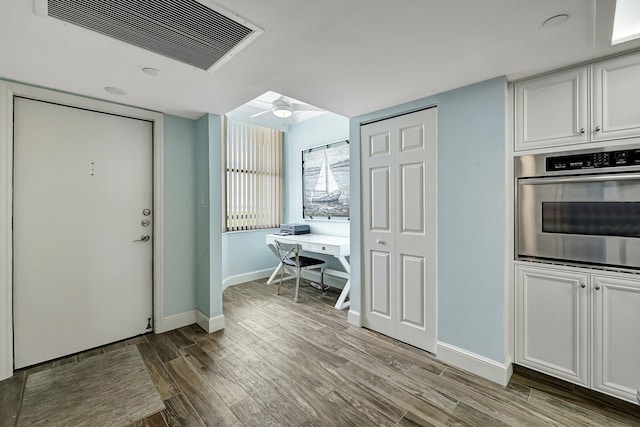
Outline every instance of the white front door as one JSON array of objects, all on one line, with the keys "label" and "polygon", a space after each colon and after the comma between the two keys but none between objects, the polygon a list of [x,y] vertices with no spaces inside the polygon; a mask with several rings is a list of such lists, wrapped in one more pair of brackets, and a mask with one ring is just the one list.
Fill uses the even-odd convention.
[{"label": "white front door", "polygon": [[363,262],[364,266],[363,309],[363,322],[365,326],[428,351],[435,352],[436,348],[436,172],[437,109],[433,108],[362,126],[361,131],[361,146],[363,197]]},{"label": "white front door", "polygon": [[14,108],[14,209],[13,213],[14,259],[14,344],[16,369],[145,333],[152,315],[152,179],[152,122],[16,97]]}]

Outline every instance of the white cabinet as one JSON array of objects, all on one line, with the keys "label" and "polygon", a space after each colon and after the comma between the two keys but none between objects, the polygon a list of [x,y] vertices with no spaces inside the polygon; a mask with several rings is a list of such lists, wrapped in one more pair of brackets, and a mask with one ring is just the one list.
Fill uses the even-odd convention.
[{"label": "white cabinet", "polygon": [[564,145],[588,142],[589,138],[588,125],[588,67],[584,66],[521,82],[515,85],[515,102],[516,150],[520,150],[560,145]]},{"label": "white cabinet", "polygon": [[640,135],[640,54],[633,54],[594,63],[592,67],[593,94],[592,127],[592,137],[593,141],[632,137]]},{"label": "white cabinet", "polygon": [[636,137],[640,137],[640,52],[617,57],[519,82],[514,85],[515,99],[515,151],[549,147],[553,147]]},{"label": "white cabinet", "polygon": [[535,267],[516,266],[516,327],[518,331],[516,345],[516,363],[532,368],[580,385],[588,386],[588,288],[589,276],[585,274]]},{"label": "white cabinet", "polygon": [[640,399],[640,276],[632,274],[600,272],[592,269],[557,266],[547,266],[536,263],[518,262],[515,268],[516,363],[561,379],[577,384],[638,404]]},{"label": "white cabinet", "polygon": [[593,388],[608,394],[627,400],[639,402],[640,378],[640,282],[621,278],[593,275]]}]

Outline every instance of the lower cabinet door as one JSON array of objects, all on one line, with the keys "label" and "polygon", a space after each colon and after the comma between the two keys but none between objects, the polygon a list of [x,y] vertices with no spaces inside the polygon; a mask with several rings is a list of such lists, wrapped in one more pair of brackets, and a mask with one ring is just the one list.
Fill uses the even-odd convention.
[{"label": "lower cabinet door", "polygon": [[593,388],[602,392],[636,403],[640,402],[640,281],[603,276],[593,275],[593,349]]},{"label": "lower cabinet door", "polygon": [[583,386],[589,386],[588,363],[589,346],[588,309],[589,275],[546,268],[516,265],[516,363]]}]

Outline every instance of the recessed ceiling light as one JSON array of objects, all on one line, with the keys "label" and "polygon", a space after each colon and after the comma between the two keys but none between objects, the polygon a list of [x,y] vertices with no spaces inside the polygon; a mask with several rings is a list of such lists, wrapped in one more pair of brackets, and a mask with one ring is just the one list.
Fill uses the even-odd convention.
[{"label": "recessed ceiling light", "polygon": [[143,72],[151,76],[156,76],[160,75],[160,70],[150,67],[146,67],[142,69]]},{"label": "recessed ceiling light", "polygon": [[543,23],[543,27],[547,28],[554,27],[560,25],[565,22],[569,19],[569,15],[567,14],[558,14],[560,15],[556,15],[549,18]]},{"label": "recessed ceiling light", "polygon": [[108,86],[103,89],[109,93],[116,95],[125,95],[126,93],[123,89],[116,87]]}]

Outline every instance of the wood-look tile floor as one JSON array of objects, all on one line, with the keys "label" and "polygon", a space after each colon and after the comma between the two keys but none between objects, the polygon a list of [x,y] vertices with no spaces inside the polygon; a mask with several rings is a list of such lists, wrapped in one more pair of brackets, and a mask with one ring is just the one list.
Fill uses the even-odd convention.
[{"label": "wood-look tile floor", "polygon": [[640,425],[640,407],[610,398],[594,400],[591,393],[528,371],[518,370],[507,387],[501,387],[476,376],[440,362],[427,353],[366,329],[349,326],[346,320],[347,313],[332,308],[338,294],[329,290],[326,296],[311,287],[303,287],[299,304],[293,303],[291,284],[287,285],[280,296],[276,296],[274,287],[260,281],[229,287],[224,294],[226,329],[209,335],[194,325],[159,335],[150,334],[17,372],[13,377],[0,383],[0,427],[14,426],[26,378],[31,373],[81,359],[127,345],[138,345],[167,409],[140,422],[136,426],[405,426],[456,425],[493,426],[516,425],[528,426],[543,425],[579,426]]}]

